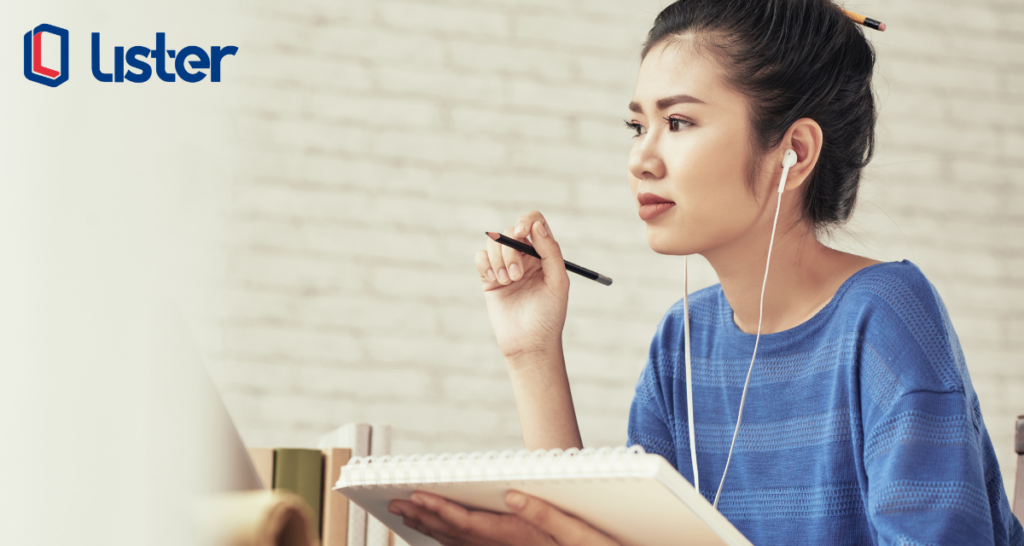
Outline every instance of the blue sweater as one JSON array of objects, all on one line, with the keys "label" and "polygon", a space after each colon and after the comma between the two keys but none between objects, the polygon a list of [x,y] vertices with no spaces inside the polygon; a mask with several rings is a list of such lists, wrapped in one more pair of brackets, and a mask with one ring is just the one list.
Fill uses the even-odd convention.
[{"label": "blue sweater", "polygon": [[[754,545],[1024,545],[1024,530],[1011,512],[998,465],[956,335],[939,294],[914,264],[905,261],[871,265],[850,277],[822,310],[804,324],[782,332],[762,335],[735,450],[718,508]],[[694,410],[700,491],[710,502],[714,497],[727,456],[755,337],[739,330],[719,284],[690,296]],[[683,306],[681,300],[665,314],[651,344],[648,362],[638,382],[629,417],[628,442],[665,457],[692,484],[688,431],[683,338]]]}]

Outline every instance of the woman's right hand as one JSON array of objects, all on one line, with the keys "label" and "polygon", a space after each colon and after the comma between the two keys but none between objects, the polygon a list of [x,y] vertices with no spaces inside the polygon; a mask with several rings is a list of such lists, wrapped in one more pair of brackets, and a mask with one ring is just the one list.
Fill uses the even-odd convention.
[{"label": "woman's right hand", "polygon": [[555,351],[561,354],[561,336],[565,321],[568,298],[569,280],[560,249],[541,213],[534,211],[521,215],[514,227],[505,230],[504,235],[532,245],[543,259],[538,259],[491,240],[487,244],[487,249],[478,251],[474,258],[479,273],[492,326],[503,355],[510,361],[529,356],[550,354]]},{"label": "woman's right hand", "polygon": [[509,491],[504,498],[511,514],[500,514],[487,511],[469,510],[460,505],[433,494],[417,491],[412,494],[409,500],[397,499],[391,501],[388,506],[389,512],[402,516],[405,525],[448,546],[622,546],[618,542],[585,522],[564,512],[542,500],[514,491]]}]

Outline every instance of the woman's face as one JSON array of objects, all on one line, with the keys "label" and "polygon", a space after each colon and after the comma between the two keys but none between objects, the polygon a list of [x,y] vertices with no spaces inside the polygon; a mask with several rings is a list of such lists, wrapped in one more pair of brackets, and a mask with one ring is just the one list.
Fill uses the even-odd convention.
[{"label": "woman's face", "polygon": [[751,160],[747,98],[726,84],[721,66],[710,52],[696,50],[694,37],[666,47],[664,42],[651,49],[641,64],[636,88],[630,107],[630,121],[638,133],[629,155],[628,176],[641,219],[646,222],[649,246],[658,253],[679,255],[710,252],[740,239],[754,228],[765,214],[768,192],[767,176],[759,175],[753,193],[748,182]]}]

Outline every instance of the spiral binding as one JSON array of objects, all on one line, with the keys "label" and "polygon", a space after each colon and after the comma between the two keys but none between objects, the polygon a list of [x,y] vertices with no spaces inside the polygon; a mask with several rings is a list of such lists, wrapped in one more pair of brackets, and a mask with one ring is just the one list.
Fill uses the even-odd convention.
[{"label": "spiral binding", "polygon": [[560,450],[514,450],[465,453],[356,457],[342,468],[342,473],[335,487],[399,487],[409,485],[441,485],[470,482],[506,482],[532,480],[548,480],[567,481],[622,478],[650,470],[657,462],[656,457],[646,454],[640,445],[628,446]]}]

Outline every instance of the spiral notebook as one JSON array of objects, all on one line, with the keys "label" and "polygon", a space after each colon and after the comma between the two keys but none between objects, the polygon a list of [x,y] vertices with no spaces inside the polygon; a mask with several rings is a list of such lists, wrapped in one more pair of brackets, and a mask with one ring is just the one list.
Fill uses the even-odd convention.
[{"label": "spiral notebook", "polygon": [[406,499],[416,490],[431,492],[470,508],[508,513],[503,499],[508,489],[515,489],[544,500],[615,538],[625,546],[705,545],[751,546],[750,542],[660,455],[645,453],[640,446],[615,448],[461,453],[455,454],[372,457],[354,459],[344,467],[334,488],[375,516],[412,546],[436,546],[438,542],[403,525],[402,518],[388,512],[387,505],[394,498]]}]

